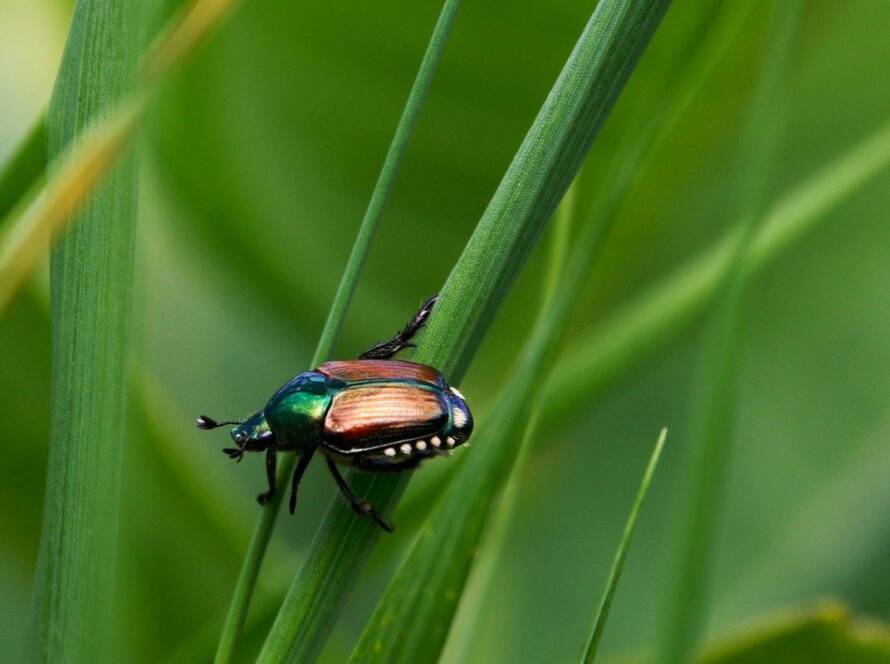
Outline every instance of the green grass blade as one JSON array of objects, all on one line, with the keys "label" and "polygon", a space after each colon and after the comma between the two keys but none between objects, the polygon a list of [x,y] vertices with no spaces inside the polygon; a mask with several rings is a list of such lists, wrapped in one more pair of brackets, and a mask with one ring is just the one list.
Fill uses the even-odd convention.
[{"label": "green grass blade", "polygon": [[522,452],[520,441],[525,440],[537,394],[547,375],[551,362],[610,222],[604,217],[587,224],[573,243],[573,249],[558,286],[537,321],[516,367],[487,420],[476,436],[476,444],[437,505],[366,627],[352,657],[353,662],[397,662],[436,661],[443,648],[495,498]]},{"label": "green grass blade", "polygon": [[657,643],[658,662],[674,664],[688,661],[699,640],[708,615],[707,598],[713,544],[722,502],[722,489],[727,473],[743,304],[748,275],[745,270],[745,259],[756,230],[755,226],[767,186],[770,169],[780,136],[782,98],[780,91],[785,82],[792,49],[803,10],[803,1],[790,0],[774,5],[772,23],[762,61],[760,78],[752,100],[741,144],[737,173],[738,204],[735,211],[737,234],[723,283],[718,285],[719,300],[707,330],[693,406],[692,433],[689,440],[687,495],[682,499],[677,552],[665,598],[666,608]]},{"label": "green grass blade", "polygon": [[22,199],[27,191],[43,176],[46,165],[46,126],[45,117],[41,116],[34,124],[28,134],[0,170],[0,220],[4,220],[11,211]]},{"label": "green grass blade", "polygon": [[[590,145],[667,6],[667,2],[651,0],[640,2],[604,0],[597,8],[533,124],[442,291],[440,302],[419,345],[416,359],[440,368],[453,382],[458,384],[478,343],[552,213],[578,169]],[[294,581],[260,655],[260,662],[307,661],[317,654],[377,533],[374,524],[357,518],[338,501],[331,507],[307,559]],[[353,489],[381,508],[391,505],[404,488],[408,477],[352,476]]]},{"label": "green grass blade", "polygon": [[[644,99],[637,102],[638,112],[628,125],[638,129],[630,130],[611,159],[604,181],[598,188],[590,209],[585,214],[586,218],[597,220],[612,219],[645,170],[646,164],[663,140],[683,114],[742,25],[751,9],[745,4],[731,3],[720,8],[716,16],[703,26],[704,38],[685,49],[688,56],[677,63],[658,67],[659,83],[646,91]],[[514,471],[498,511],[501,517],[493,523],[486,550],[487,560],[494,561],[505,551],[501,536],[509,529],[506,524],[512,517],[508,502],[512,495],[511,489],[521,482],[521,472]],[[473,614],[482,609],[472,600],[461,604],[462,633],[458,641],[449,640],[449,649],[454,643],[458,651],[467,657],[472,639]],[[473,571],[477,589],[484,588],[490,581],[490,566],[475,564]],[[524,442],[516,464],[520,469],[530,456]],[[525,435],[526,439],[534,440],[533,432],[540,413],[535,413]],[[485,590],[476,590],[483,595]]]},{"label": "green grass blade", "polygon": [[[546,422],[564,421],[589,403],[592,397],[638,366],[698,320],[712,298],[730,266],[736,233],[733,229],[721,240],[627,303],[590,332],[571,344],[564,355],[567,359],[560,362],[548,387],[543,418]],[[890,122],[779,198],[757,224],[758,230],[745,257],[745,271],[754,276],[806,237],[825,220],[829,212],[890,167]]]},{"label": "green grass blade", "polygon": [[727,635],[694,660],[698,664],[763,664],[801,662],[836,662],[846,664],[875,664],[890,661],[890,626],[885,621],[861,618],[851,614],[849,608],[836,599],[823,599],[813,606],[783,611],[758,621],[755,625],[747,626],[738,633]]},{"label": "green grass blade", "polygon": [[[37,569],[29,656],[32,661],[69,662],[111,660],[112,601],[117,542],[117,518],[126,385],[126,365],[131,319],[137,185],[136,159],[131,155],[117,166],[89,204],[78,211],[77,223],[59,243],[52,255],[52,302],[53,350],[50,438],[44,521]],[[50,158],[56,156],[100,114],[112,109],[126,93],[133,75],[137,45],[137,3],[81,0],[77,6],[46,121]]]},{"label": "green grass blade", "polygon": [[616,589],[623,569],[626,556],[635,528],[638,515],[648,490],[649,485],[656,469],[667,434],[666,428],[661,431],[651,456],[629,515],[609,573],[607,583],[594,622],[594,626],[582,659],[583,664],[593,664],[609,613]]},{"label": "green grass blade", "polygon": [[[392,188],[401,162],[407,150],[412,133],[460,6],[460,0],[446,0],[438,18],[381,169],[313,357],[310,368],[317,366],[329,357],[344,320],[387,198]],[[231,604],[224,624],[215,659],[218,664],[231,661],[237,640],[246,619],[253,591],[278,512],[285,492],[281,491],[264,509],[253,535],[239,575]],[[286,486],[296,462],[294,455],[287,455],[280,467],[277,478],[277,486]]]},{"label": "green grass blade", "polygon": [[460,0],[446,0],[439,16],[386,156],[360,227],[336,295],[325,325],[319,347],[322,352],[316,354],[313,367],[324,361],[330,353],[356,287],[358,277],[366,259],[380,217],[401,162],[405,154],[418,117],[460,6]]}]

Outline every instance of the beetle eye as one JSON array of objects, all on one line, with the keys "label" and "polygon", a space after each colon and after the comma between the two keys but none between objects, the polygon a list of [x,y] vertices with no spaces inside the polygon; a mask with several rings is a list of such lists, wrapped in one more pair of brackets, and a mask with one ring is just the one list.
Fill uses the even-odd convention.
[{"label": "beetle eye", "polygon": [[235,434],[234,438],[235,442],[239,443],[244,443],[246,440],[246,436],[243,432],[239,432]]}]

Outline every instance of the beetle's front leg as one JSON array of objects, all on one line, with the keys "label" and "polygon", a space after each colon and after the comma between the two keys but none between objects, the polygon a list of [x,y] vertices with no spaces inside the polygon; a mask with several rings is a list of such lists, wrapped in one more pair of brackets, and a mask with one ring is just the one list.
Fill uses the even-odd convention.
[{"label": "beetle's front leg", "polygon": [[276,488],[277,453],[275,447],[271,446],[266,449],[266,470],[268,485],[269,487],[267,491],[258,495],[257,498],[258,503],[262,505],[268,502],[274,496]]}]

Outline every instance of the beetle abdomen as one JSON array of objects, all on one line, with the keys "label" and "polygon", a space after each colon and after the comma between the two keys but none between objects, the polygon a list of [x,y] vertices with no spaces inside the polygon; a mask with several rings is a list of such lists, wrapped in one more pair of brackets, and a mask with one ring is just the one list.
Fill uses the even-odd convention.
[{"label": "beetle abdomen", "polygon": [[345,389],[334,397],[325,420],[325,441],[331,446],[344,453],[355,452],[397,441],[414,439],[429,434],[438,432],[447,424],[449,417],[448,407],[440,392],[405,383],[376,383],[365,386],[361,385]]}]

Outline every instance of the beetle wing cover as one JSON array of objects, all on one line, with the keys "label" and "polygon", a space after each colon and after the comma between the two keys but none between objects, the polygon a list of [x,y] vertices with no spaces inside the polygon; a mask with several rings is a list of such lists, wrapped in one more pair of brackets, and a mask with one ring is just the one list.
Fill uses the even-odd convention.
[{"label": "beetle wing cover", "polygon": [[335,396],[326,416],[325,425],[325,438],[332,447],[345,453],[362,451],[376,448],[398,441],[412,440],[440,432],[448,421],[448,412],[442,396],[438,392],[407,384],[392,383],[350,387]]},{"label": "beetle wing cover", "polygon": [[398,360],[347,360],[345,361],[332,361],[323,364],[316,370],[331,377],[347,382],[405,380],[425,383],[438,387],[444,387],[444,380],[441,374],[432,367],[417,363]]}]

